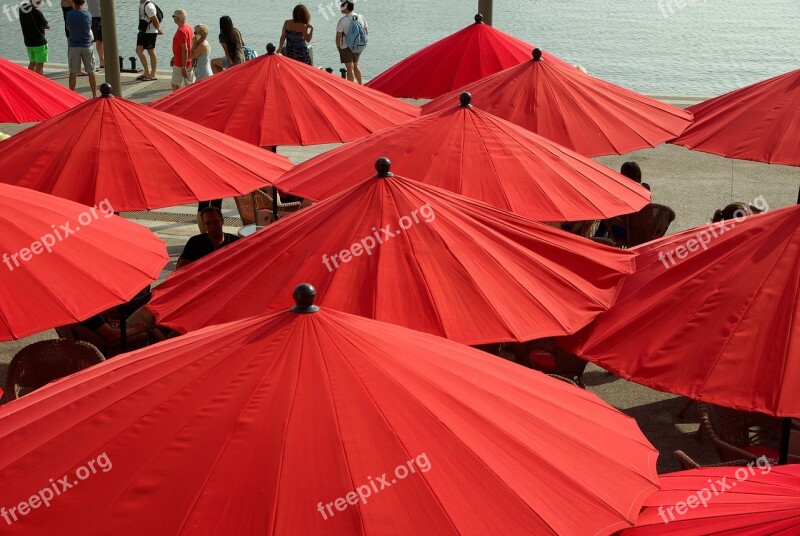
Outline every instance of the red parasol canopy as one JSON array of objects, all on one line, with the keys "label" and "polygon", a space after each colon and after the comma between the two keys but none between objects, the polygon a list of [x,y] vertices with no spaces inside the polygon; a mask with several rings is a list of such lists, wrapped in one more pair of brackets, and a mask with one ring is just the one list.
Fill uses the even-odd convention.
[{"label": "red parasol canopy", "polygon": [[0,266],[0,341],[24,337],[54,327],[73,323],[127,301],[156,279],[169,260],[165,245],[147,229],[113,215],[111,207],[104,204],[93,208],[24,188],[0,184],[0,251],[2,255]]},{"label": "red parasol canopy", "polygon": [[800,395],[796,383],[800,368],[800,205],[749,217],[744,221],[732,220],[688,230],[633,249],[638,254],[636,273],[626,280],[615,306],[582,331],[561,343],[580,355],[623,377],[653,388],[728,407],[786,417],[800,417]]},{"label": "red parasol canopy", "polygon": [[540,51],[535,49],[534,59],[463,87],[454,92],[443,95],[422,107],[425,115],[453,106],[454,99],[462,91],[470,92],[481,109],[521,126],[579,153],[590,157],[613,154],[622,154],[635,150],[654,146],[678,136],[692,122],[692,113],[588,75],[573,67],[548,60],[546,56],[539,58]]},{"label": "red parasol canopy", "polygon": [[0,57],[0,123],[25,123],[46,120],[64,112],[81,103],[87,101],[85,97],[39,74],[24,68],[10,61]]},{"label": "red parasol canopy", "polygon": [[[389,162],[384,160],[379,177],[363,183],[207,257],[174,274],[156,290],[150,304],[161,324],[183,331],[258,314],[266,309],[286,307],[293,281],[300,279],[317,281],[322,305],[440,335],[469,344],[530,340],[541,337],[575,332],[612,304],[621,280],[630,269],[631,254],[600,246],[586,240],[430,186],[387,174]],[[201,297],[214,294],[213,308]]]},{"label": "red parasol canopy", "polygon": [[691,149],[733,158],[800,167],[800,152],[797,148],[797,141],[800,137],[800,71],[796,70],[731,92],[688,108],[694,115],[695,121],[674,143]]},{"label": "red parasol canopy", "polygon": [[[622,531],[621,536],[676,535],[683,536],[704,536],[713,535],[740,536],[795,535],[800,533],[800,466],[793,465],[769,467],[761,461],[749,467],[711,467],[660,475],[662,490],[650,496],[634,528]],[[687,500],[694,505],[689,507]]]},{"label": "red parasol canopy", "polygon": [[645,499],[657,489],[655,462],[658,455],[632,420],[592,394],[483,353],[437,337],[335,311],[304,305],[288,311],[212,327],[106,362],[56,382],[0,408],[0,505],[19,505],[64,475],[70,488],[51,498],[49,506],[26,512],[3,530],[9,534],[270,534],[290,536],[312,534],[607,534],[632,525]]},{"label": "red parasol canopy", "polygon": [[281,55],[267,54],[164,97],[151,104],[155,109],[168,112],[259,146],[309,145],[353,141],[374,132],[419,116],[419,108]]},{"label": "red parasol canopy", "polygon": [[370,172],[369,160],[377,154],[386,154],[391,158],[394,168],[405,176],[467,196],[539,221],[571,221],[601,219],[638,211],[650,201],[649,192],[629,179],[544,138],[469,105],[470,94],[463,94],[461,107],[454,107],[390,128],[323,154],[308,161],[282,176],[276,184],[280,189],[313,200],[324,199],[364,180]]},{"label": "red parasol canopy", "polygon": [[[143,210],[246,194],[269,183],[292,166],[288,159],[187,121],[133,102],[110,96],[110,87],[102,87],[108,97],[91,100],[56,118],[30,128],[0,144],[0,181],[37,190],[89,205],[108,200],[116,211]],[[66,137],[65,133],[75,133],[75,139]]]},{"label": "red parasol canopy", "polygon": [[[508,68],[518,65],[528,59],[533,46],[482,22],[482,17],[477,14],[475,23],[420,50],[382,73],[370,81],[366,86],[396,97],[413,98],[435,98],[445,93]],[[556,56],[548,55],[546,57],[559,64],[568,65]]]}]

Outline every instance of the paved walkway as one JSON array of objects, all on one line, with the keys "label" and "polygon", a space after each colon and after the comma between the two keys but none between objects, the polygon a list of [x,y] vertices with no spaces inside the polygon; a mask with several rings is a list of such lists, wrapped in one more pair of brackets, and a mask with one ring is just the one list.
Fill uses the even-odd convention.
[{"label": "paved walkway", "polygon": [[[669,230],[673,232],[700,225],[709,221],[715,209],[723,207],[731,201],[751,202],[760,197],[773,209],[796,204],[800,182],[800,169],[732,160],[687,150],[681,147],[665,144],[653,149],[641,150],[623,156],[601,157],[595,160],[616,169],[626,160],[636,160],[643,170],[644,178],[652,187],[654,202],[665,204],[675,209],[677,217]],[[646,436],[661,453],[658,463],[659,473],[680,469],[671,454],[680,448],[702,464],[717,461],[707,439],[698,440],[693,436],[699,425],[692,409],[684,423],[673,417],[683,405],[685,399],[656,391],[619,379],[590,363],[585,379],[588,388],[606,401],[635,418]],[[162,281],[174,268],[174,264],[187,239],[198,232],[194,221],[196,205],[158,209],[158,219],[148,219],[145,214],[125,215],[148,227],[168,245],[171,261],[161,276]],[[134,75],[123,74],[123,97],[146,104],[170,92],[170,72],[159,72],[157,82],[138,82]],[[55,332],[50,330],[32,337],[0,344],[0,384],[4,384],[6,364],[19,349],[37,340],[55,338]],[[337,145],[279,148],[279,153],[284,154],[297,164],[332,148]],[[65,65],[49,64],[46,70],[47,76],[66,86],[68,76]],[[662,100],[683,107],[705,100],[702,96],[692,97],[658,96]],[[12,125],[2,124],[0,131],[13,135],[31,125]],[[226,217],[238,217],[236,210],[231,200],[226,200],[223,208]],[[90,97],[86,78],[78,78],[78,91]],[[225,231],[235,233],[238,228],[230,227]],[[98,73],[98,84],[103,82],[102,73]],[[173,222],[164,214],[175,214]]]}]

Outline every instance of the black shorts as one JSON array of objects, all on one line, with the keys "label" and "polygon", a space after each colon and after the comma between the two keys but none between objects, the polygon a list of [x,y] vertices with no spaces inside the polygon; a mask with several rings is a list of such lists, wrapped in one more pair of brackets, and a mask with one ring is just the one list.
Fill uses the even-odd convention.
[{"label": "black shorts", "polygon": [[96,41],[102,42],[103,38],[102,37],[102,32],[101,17],[93,17],[91,26],[92,32]]},{"label": "black shorts", "polygon": [[158,35],[157,33],[145,33],[139,32],[137,36],[137,47],[140,46],[145,50],[154,49],[156,45],[156,39]]}]

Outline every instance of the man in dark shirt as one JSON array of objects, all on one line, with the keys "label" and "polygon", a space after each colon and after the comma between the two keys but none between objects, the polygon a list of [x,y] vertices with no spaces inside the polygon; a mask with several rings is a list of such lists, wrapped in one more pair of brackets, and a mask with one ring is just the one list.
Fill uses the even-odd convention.
[{"label": "man in dark shirt", "polygon": [[239,239],[237,236],[222,232],[223,220],[222,211],[218,208],[214,206],[209,206],[200,213],[203,222],[207,232],[190,238],[177,262],[177,270]]},{"label": "man in dark shirt", "polygon": [[29,0],[19,6],[19,19],[29,59],[29,64],[28,69],[43,75],[43,70],[44,64],[49,60],[49,50],[47,40],[45,36],[45,30],[50,28],[48,22],[38,7],[42,4],[43,0]]}]

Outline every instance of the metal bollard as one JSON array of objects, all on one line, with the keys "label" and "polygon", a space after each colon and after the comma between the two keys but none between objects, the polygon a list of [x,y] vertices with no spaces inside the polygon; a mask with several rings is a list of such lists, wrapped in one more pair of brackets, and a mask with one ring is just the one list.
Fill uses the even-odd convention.
[{"label": "metal bollard", "polygon": [[340,69],[341,77],[345,79],[347,78],[347,69],[343,67],[341,68]]},{"label": "metal bollard", "polygon": [[137,58],[133,56],[132,56],[128,58],[131,64],[131,71],[136,72],[138,71],[136,63]]},{"label": "metal bollard", "polygon": [[329,67],[328,67],[324,70],[330,74],[333,74],[334,70],[333,68]]},{"label": "metal bollard", "polygon": [[124,69],[124,58],[121,56],[119,56],[119,66],[121,73]]}]

